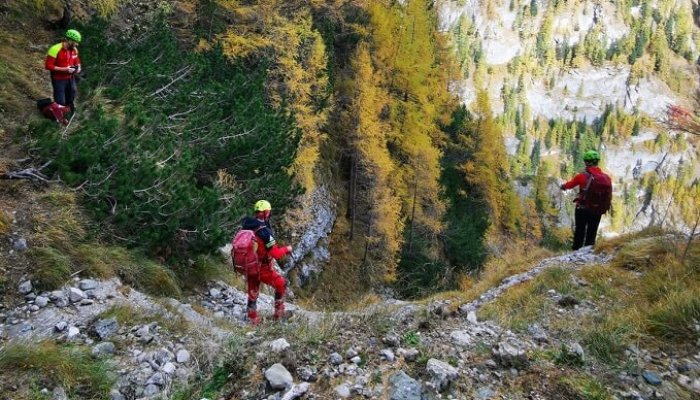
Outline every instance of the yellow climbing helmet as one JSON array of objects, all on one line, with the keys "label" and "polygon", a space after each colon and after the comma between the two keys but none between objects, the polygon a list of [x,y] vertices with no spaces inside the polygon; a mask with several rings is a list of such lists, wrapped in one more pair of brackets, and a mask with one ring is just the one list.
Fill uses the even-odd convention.
[{"label": "yellow climbing helmet", "polygon": [[271,203],[265,200],[260,200],[255,203],[254,207],[254,211],[256,212],[260,212],[267,211],[271,210]]}]

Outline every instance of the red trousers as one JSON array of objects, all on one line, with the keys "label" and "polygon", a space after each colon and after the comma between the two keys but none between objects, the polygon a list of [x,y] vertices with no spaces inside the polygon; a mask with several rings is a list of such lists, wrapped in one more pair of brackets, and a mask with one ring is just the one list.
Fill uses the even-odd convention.
[{"label": "red trousers", "polygon": [[260,274],[253,274],[247,275],[248,311],[248,317],[252,324],[256,324],[260,321],[257,312],[257,300],[259,293],[260,284],[261,282],[274,288],[275,292],[274,313],[274,318],[278,319],[282,317],[284,313],[284,296],[286,288],[286,280],[270,265],[263,265],[260,270]]}]

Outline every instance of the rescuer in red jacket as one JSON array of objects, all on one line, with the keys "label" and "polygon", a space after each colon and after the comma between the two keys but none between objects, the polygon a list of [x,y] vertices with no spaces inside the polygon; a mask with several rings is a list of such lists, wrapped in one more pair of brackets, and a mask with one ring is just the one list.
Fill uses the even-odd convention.
[{"label": "rescuer in red jacket", "polygon": [[257,310],[257,300],[261,282],[273,287],[275,291],[274,310],[274,319],[280,319],[284,314],[285,309],[284,302],[284,297],[286,289],[286,280],[272,267],[272,259],[277,260],[292,252],[292,246],[281,246],[276,243],[269,221],[271,210],[271,204],[265,200],[260,200],[254,205],[255,217],[248,217],[243,220],[242,228],[254,231],[256,240],[258,242],[257,253],[261,266],[259,275],[252,274],[247,276],[247,282],[248,304],[247,308],[249,321],[255,326],[259,321]]},{"label": "rescuer in red jacket", "polygon": [[[578,174],[569,181],[561,185],[561,190],[568,190],[579,186],[579,192],[574,202],[576,203],[575,218],[575,229],[572,249],[577,250],[583,246],[591,246],[595,244],[598,229],[602,215],[610,209],[610,204],[612,189],[610,183],[610,179],[598,166],[601,157],[597,151],[591,150],[585,153],[583,157],[585,165],[585,171]],[[597,190],[602,183],[603,186],[603,194],[600,199],[596,199],[595,203],[591,204],[591,197],[600,193],[586,193],[594,188]],[[593,179],[601,182],[592,187],[591,184]]]},{"label": "rescuer in red jacket", "polygon": [[75,75],[81,72],[81,63],[78,54],[77,46],[81,41],[81,34],[74,29],[70,29],[65,32],[65,39],[61,42],[50,47],[45,60],[45,69],[50,71],[53,90],[53,97],[55,102],[61,105],[70,107],[74,111],[74,101],[76,90]]}]

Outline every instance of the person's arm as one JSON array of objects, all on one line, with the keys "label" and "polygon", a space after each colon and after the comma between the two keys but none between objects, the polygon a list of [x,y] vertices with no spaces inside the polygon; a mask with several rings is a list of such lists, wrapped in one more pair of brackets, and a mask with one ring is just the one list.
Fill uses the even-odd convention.
[{"label": "person's arm", "polygon": [[263,240],[269,257],[277,260],[283,257],[292,251],[292,246],[281,246],[276,243],[276,241],[267,228],[260,229],[259,235]]},{"label": "person's arm", "polygon": [[56,66],[56,59],[61,48],[62,44],[58,44],[53,46],[48,50],[46,59],[45,60],[45,69],[55,72],[69,72],[69,68]]},{"label": "person's arm", "polygon": [[586,174],[582,173],[580,173],[575,176],[569,181],[564,183],[559,187],[563,190],[568,190],[573,188],[577,186],[581,186],[585,185],[587,179]]},{"label": "person's arm", "polygon": [[76,64],[74,65],[78,67],[75,73],[79,73],[82,71],[82,67],[81,62],[79,56],[78,50],[76,48],[76,60],[75,58]]}]

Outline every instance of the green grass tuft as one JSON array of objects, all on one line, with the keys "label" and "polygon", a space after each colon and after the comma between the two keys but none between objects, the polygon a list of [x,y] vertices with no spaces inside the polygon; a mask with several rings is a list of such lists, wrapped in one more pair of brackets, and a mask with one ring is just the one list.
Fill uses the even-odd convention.
[{"label": "green grass tuft", "polygon": [[17,379],[24,379],[29,376],[41,376],[51,381],[52,385],[64,387],[71,398],[90,399],[101,399],[108,398],[108,394],[113,382],[106,365],[102,362],[93,358],[88,349],[80,347],[60,347],[51,342],[43,342],[29,345],[21,344],[12,344],[0,349],[0,375],[19,373],[23,375]]},{"label": "green grass tuft", "polygon": [[11,229],[12,221],[10,217],[5,211],[1,210],[0,211],[0,235],[4,235],[9,233]]},{"label": "green grass tuft", "polygon": [[70,258],[57,249],[50,247],[37,247],[29,250],[29,257],[35,262],[35,270],[33,276],[33,280],[36,287],[43,290],[53,290],[62,287],[69,278],[73,271]]},{"label": "green grass tuft", "polygon": [[665,298],[658,302],[648,315],[648,328],[650,332],[656,336],[666,339],[673,340],[681,340],[693,342],[700,337],[700,333],[694,329],[694,325],[700,321],[700,289],[696,289],[680,292],[673,292],[668,294]]}]

